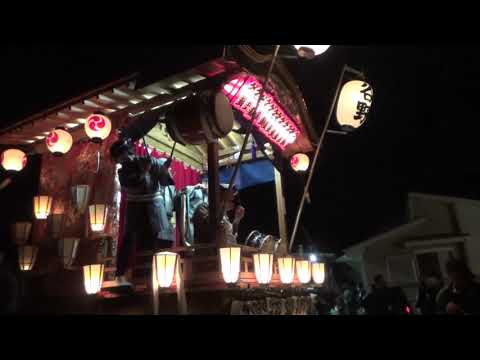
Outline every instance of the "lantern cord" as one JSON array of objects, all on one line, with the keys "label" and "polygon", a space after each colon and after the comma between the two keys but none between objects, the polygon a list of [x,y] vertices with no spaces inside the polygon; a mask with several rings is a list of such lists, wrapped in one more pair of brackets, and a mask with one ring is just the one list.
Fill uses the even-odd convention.
[{"label": "lantern cord", "polygon": [[[231,195],[233,186],[238,172],[243,159],[243,155],[245,151],[250,137],[260,104],[262,101],[272,73],[279,53],[280,45],[276,45],[268,71],[262,88],[259,94],[258,100],[254,110],[252,113],[252,120],[249,125],[245,133],[245,137],[240,152],[240,154],[234,169],[228,187],[227,194]],[[221,221],[225,215],[225,201],[223,201],[220,208],[220,215],[217,219],[217,223]]]},{"label": "lantern cord", "polygon": [[297,214],[294,227],[291,238],[289,248],[289,250],[291,253],[295,238],[305,203],[309,194],[309,189],[321,148],[329,127],[334,109],[336,104],[343,81],[345,73],[349,68],[345,65],[342,70],[337,86],[336,92],[331,104],[329,112],[317,146],[313,162],[309,172],[308,178],[304,189],[299,208]]}]

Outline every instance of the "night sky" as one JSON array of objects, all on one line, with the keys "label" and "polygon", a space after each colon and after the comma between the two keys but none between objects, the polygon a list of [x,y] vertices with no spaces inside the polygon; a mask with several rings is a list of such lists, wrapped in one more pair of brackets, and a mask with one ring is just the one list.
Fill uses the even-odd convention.
[{"label": "night sky", "polygon": [[[311,240],[318,250],[336,251],[405,222],[405,202],[409,191],[458,196],[480,199],[480,173],[476,155],[479,114],[477,94],[480,89],[479,45],[425,45],[334,46],[314,61],[292,64],[291,69],[303,92],[315,126],[320,133],[343,63],[365,72],[375,92],[373,107],[365,125],[349,136],[329,135],[322,150],[311,190],[312,204],[306,207],[303,223],[306,230],[299,233],[299,241],[308,244]],[[157,74],[159,78],[221,54],[221,46],[167,46],[160,44],[103,44],[98,43],[64,47],[59,44],[7,45],[0,51],[0,60],[3,70],[3,104],[0,128],[102,84],[144,69]],[[38,171],[38,161],[33,160],[24,175],[19,176],[17,183],[0,193],[2,220],[2,234],[4,238],[7,223],[15,219],[29,217],[31,195],[35,190],[34,178]],[[250,228],[253,218],[262,218],[260,230],[269,231],[275,227],[274,188],[270,183],[243,193],[247,210],[246,227]],[[287,178],[287,199],[289,218],[293,221],[301,190],[302,178],[291,174]],[[20,189],[28,189],[13,210],[5,206]],[[258,205],[252,209],[253,201]]]}]

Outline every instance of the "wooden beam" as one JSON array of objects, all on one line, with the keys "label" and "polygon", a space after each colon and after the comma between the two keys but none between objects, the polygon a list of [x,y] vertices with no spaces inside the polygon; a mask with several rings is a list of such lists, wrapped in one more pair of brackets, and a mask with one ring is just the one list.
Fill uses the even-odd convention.
[{"label": "wooden beam", "polygon": [[280,173],[274,166],[275,180],[276,199],[277,207],[277,213],[279,228],[280,237],[282,241],[288,242],[288,235],[286,219],[286,211],[285,200],[283,191],[282,178]]}]

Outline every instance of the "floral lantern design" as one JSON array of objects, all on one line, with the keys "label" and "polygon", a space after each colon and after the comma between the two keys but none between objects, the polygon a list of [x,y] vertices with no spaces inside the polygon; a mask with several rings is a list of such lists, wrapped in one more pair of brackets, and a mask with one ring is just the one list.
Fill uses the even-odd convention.
[{"label": "floral lantern design", "polygon": [[346,130],[353,130],[359,128],[365,121],[372,105],[373,97],[373,89],[369,84],[363,81],[354,80],[346,83],[342,89],[339,98],[336,112],[337,120],[341,127]]},{"label": "floral lantern design", "polygon": [[7,171],[18,172],[24,169],[27,163],[27,158],[26,154],[22,151],[17,149],[8,149],[1,153],[0,162],[3,168]]},{"label": "floral lantern design", "polygon": [[237,282],[239,278],[240,268],[240,263],[241,247],[229,247],[227,248],[220,248],[220,255],[221,265],[223,276],[225,283],[229,284],[233,284]]},{"label": "floral lantern design", "polygon": [[38,249],[36,246],[32,246],[28,245],[29,246],[22,246],[18,248],[19,264],[21,271],[30,271],[33,269],[36,259],[38,253]]},{"label": "floral lantern design", "polygon": [[108,137],[111,131],[112,126],[109,118],[102,114],[92,114],[86,119],[85,126],[85,132],[92,142],[100,143]]},{"label": "floral lantern design", "polygon": [[53,197],[42,195],[38,195],[40,196],[35,196],[33,200],[33,205],[35,217],[40,220],[44,220],[47,219],[50,214],[53,199],[51,198]]},{"label": "floral lantern design", "polygon": [[73,139],[71,134],[62,128],[57,128],[51,132],[46,138],[46,145],[48,149],[53,155],[57,156],[61,156],[67,153],[71,148],[73,143]]},{"label": "floral lantern design", "polygon": [[94,232],[100,232],[104,231],[107,222],[108,216],[108,206],[104,204],[95,204],[89,206],[90,224],[91,230]]},{"label": "floral lantern design", "polygon": [[91,265],[87,265],[83,267],[84,281],[85,289],[87,294],[92,295],[97,294],[101,289],[103,282],[104,268],[104,264],[95,264]]},{"label": "floral lantern design", "polygon": [[307,155],[302,153],[298,153],[293,156],[290,160],[290,164],[293,170],[297,172],[306,172],[308,169],[310,164],[310,160],[308,156]]}]

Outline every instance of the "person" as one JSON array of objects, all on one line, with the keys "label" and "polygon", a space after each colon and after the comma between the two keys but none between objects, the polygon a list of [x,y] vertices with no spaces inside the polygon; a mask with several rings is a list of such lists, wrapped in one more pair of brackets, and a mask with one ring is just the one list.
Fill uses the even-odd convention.
[{"label": "person", "polygon": [[169,168],[171,160],[161,160],[148,157],[139,157],[134,154],[132,142],[126,140],[119,140],[110,147],[110,154],[113,161],[122,166],[118,171],[119,181],[123,192],[126,196],[126,209],[122,243],[117,254],[117,262],[116,281],[119,286],[132,286],[125,278],[129,258],[135,245],[145,250],[169,248],[174,244],[174,234],[167,208],[173,207],[173,200],[166,202],[168,198],[173,199],[173,195],[166,196],[172,189],[174,182]]},{"label": "person", "polygon": [[388,287],[386,282],[381,274],[377,274],[374,279],[374,284],[371,293],[366,297],[363,305],[368,315],[402,315],[410,313],[410,306],[403,290],[399,287]]},{"label": "person", "polygon": [[451,259],[446,264],[446,269],[447,275],[451,283],[441,291],[437,298],[439,313],[451,315],[475,315],[480,314],[480,284],[476,281],[474,276],[467,264],[461,260]]},{"label": "person", "polygon": [[[237,238],[239,225],[245,214],[245,210],[239,203],[238,194],[235,190],[232,194],[228,192],[228,184],[220,184],[220,203],[225,203],[226,212],[234,212],[233,221],[230,221],[228,214],[224,216],[219,225],[219,229],[220,243],[225,244],[232,244],[237,243]],[[194,225],[194,243],[199,244],[211,243],[212,236],[210,236],[209,211],[208,203],[204,202],[196,208],[192,221]]]},{"label": "person", "polygon": [[437,310],[437,304],[436,302],[437,296],[440,291],[442,287],[442,282],[436,275],[432,275],[426,277],[420,284],[418,291],[416,304],[415,307],[420,310],[421,315],[432,315],[436,314]]}]

